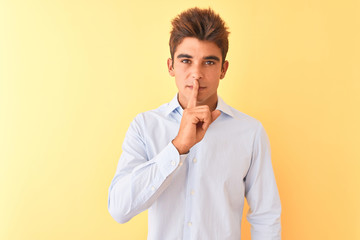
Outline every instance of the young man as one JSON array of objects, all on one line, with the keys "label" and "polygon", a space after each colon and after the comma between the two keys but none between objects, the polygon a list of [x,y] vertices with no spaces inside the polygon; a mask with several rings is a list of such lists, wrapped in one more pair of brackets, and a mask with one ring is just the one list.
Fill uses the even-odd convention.
[{"label": "young man", "polygon": [[157,109],[140,114],[132,122],[123,144],[123,150],[115,176],[109,189],[108,209],[113,218],[120,223],[125,223],[140,212],[149,209],[148,239],[155,240],[189,239],[220,240],[240,239],[241,220],[245,196],[250,207],[247,217],[252,226],[252,240],[272,240],[281,238],[280,212],[281,208],[278,192],[272,168],[268,138],[260,122],[228,106],[217,94],[218,82],[224,78],[229,65],[225,59],[228,48],[228,31],[222,19],[210,9],[193,8],[182,13],[173,20],[170,41],[171,58],[167,63],[170,75],[174,78],[179,92],[170,103],[162,105]]}]

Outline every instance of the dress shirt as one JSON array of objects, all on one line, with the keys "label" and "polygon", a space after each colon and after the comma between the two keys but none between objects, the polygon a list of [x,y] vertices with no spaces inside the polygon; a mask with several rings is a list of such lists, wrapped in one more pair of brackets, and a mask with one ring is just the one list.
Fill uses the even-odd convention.
[{"label": "dress shirt", "polygon": [[180,155],[172,143],[178,132],[183,111],[175,95],[171,102],[163,105],[156,109],[137,115],[130,126],[123,143],[123,152],[120,158],[116,172],[109,189],[108,204],[108,209],[112,217],[119,223],[124,223],[148,208],[148,240],[239,240],[241,236],[241,222],[245,196],[250,207],[247,218],[251,225],[251,235],[253,240],[281,240],[281,226],[280,222],[281,206],[271,162],[269,140],[261,122],[229,106],[219,96],[217,108],[222,113],[209,127],[202,141],[193,146],[187,154]]}]

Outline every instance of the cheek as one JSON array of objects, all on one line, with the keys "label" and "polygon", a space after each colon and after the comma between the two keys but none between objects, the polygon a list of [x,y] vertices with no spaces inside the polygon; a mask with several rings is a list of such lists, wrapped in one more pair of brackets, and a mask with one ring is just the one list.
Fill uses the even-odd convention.
[{"label": "cheek", "polygon": [[187,74],[186,69],[182,68],[177,68],[179,69],[176,69],[175,73],[175,77],[177,84],[184,84],[184,83],[186,79]]},{"label": "cheek", "polygon": [[219,71],[214,71],[216,70],[209,72],[208,73],[206,77],[208,79],[212,82],[217,83],[215,82],[219,82],[221,74],[221,72]]},{"label": "cheek", "polygon": [[175,74],[180,78],[184,78],[182,77],[186,76],[187,72],[187,68],[186,67],[182,65],[178,65],[176,69],[175,70]]},{"label": "cheek", "polygon": [[175,78],[175,82],[178,89],[181,90],[184,88],[185,84],[185,82],[180,76],[176,76]]}]

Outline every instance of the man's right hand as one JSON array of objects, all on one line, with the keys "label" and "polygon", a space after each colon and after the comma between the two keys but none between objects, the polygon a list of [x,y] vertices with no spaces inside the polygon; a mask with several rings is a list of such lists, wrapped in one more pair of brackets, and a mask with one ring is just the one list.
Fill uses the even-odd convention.
[{"label": "man's right hand", "polygon": [[211,111],[208,105],[197,106],[197,99],[199,87],[199,84],[197,80],[194,80],[192,92],[191,96],[188,102],[187,108],[183,110],[183,115],[181,120],[180,127],[178,134],[172,142],[181,155],[182,154],[189,152],[190,148],[202,140],[205,134],[211,123],[219,117],[221,113],[219,110]]}]

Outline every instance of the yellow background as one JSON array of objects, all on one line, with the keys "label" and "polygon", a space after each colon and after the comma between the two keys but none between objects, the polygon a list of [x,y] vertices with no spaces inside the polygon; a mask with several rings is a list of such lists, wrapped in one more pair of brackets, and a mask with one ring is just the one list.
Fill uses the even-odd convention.
[{"label": "yellow background", "polygon": [[[229,72],[220,85],[219,93],[227,103],[261,121],[269,134],[272,148],[273,164],[283,206],[282,222],[283,230],[282,235],[284,240],[349,240],[360,239],[360,155],[359,151],[360,125],[360,2],[355,0],[335,1],[322,0],[226,1],[144,1],[34,0],[30,1],[0,0],[0,239],[147,239],[147,212],[140,214],[124,225],[117,224],[107,212],[107,191],[115,171],[125,133],[131,121],[137,113],[152,109],[170,100],[176,93],[175,81],[167,74],[166,61],[169,56],[168,43],[171,19],[181,11],[194,6],[213,7],[230,26]],[[243,239],[249,239],[249,225],[243,221]]]}]

